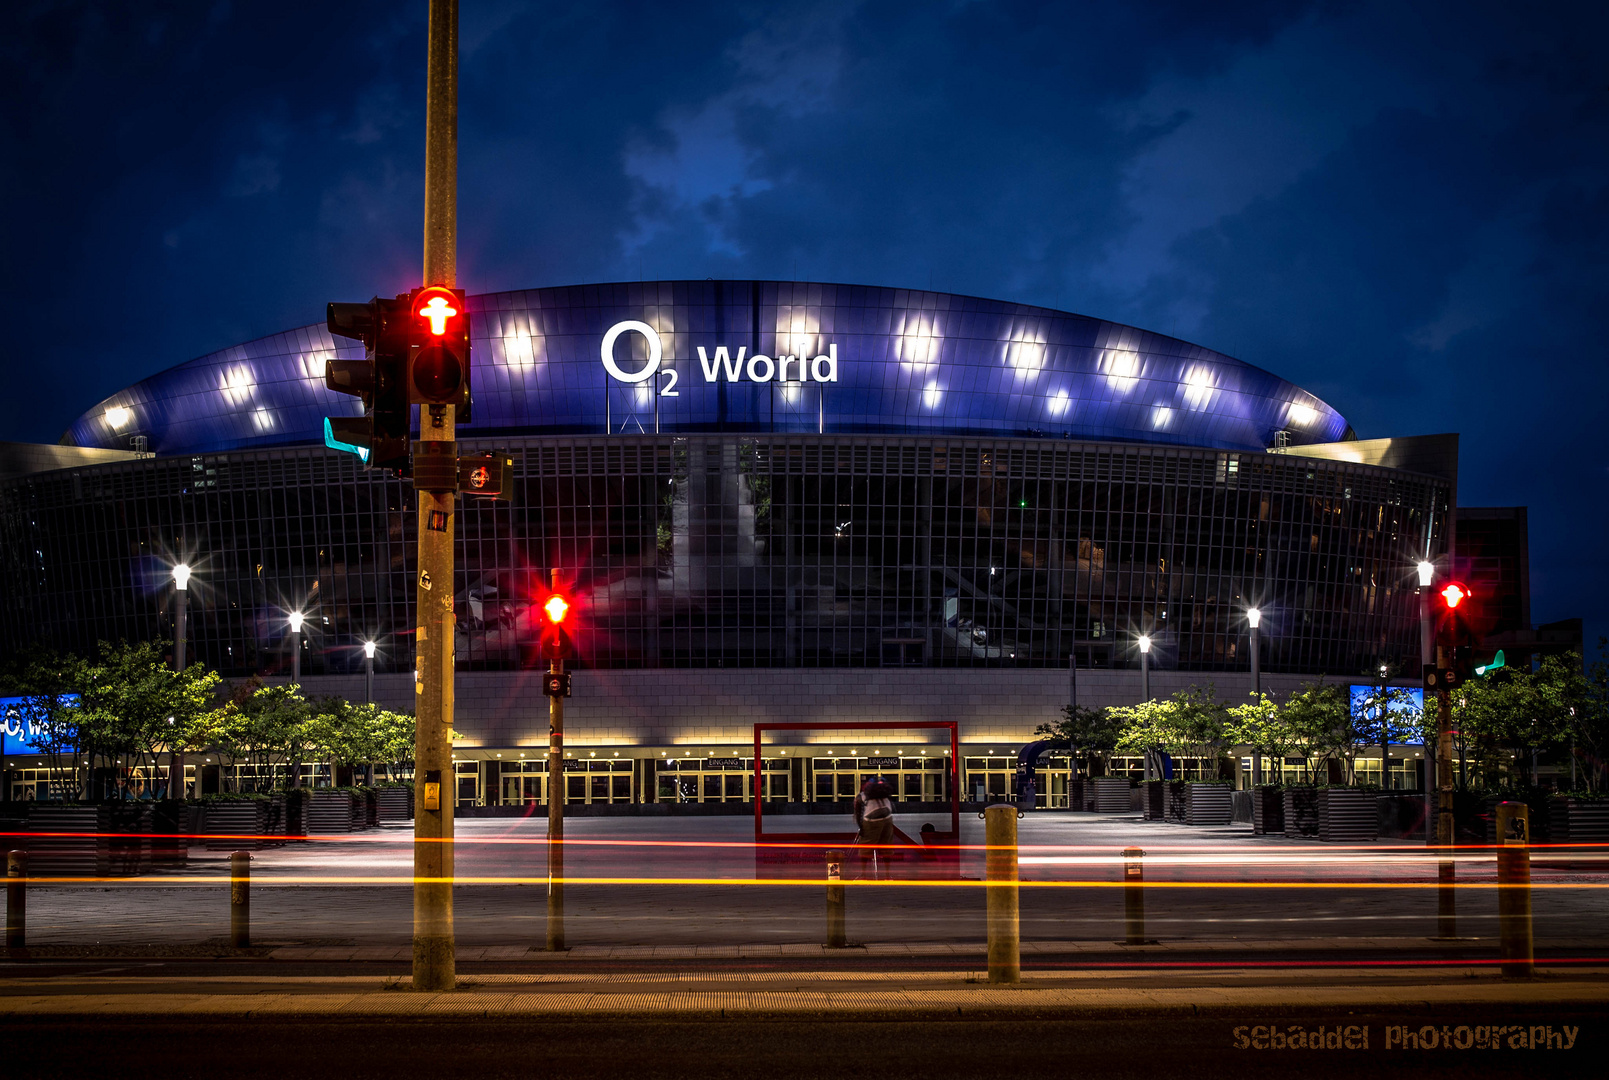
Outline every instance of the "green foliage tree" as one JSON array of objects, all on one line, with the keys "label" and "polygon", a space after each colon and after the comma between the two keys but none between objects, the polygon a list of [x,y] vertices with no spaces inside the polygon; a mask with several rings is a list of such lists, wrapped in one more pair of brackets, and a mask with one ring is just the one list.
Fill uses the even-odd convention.
[{"label": "green foliage tree", "polygon": [[1279,710],[1289,736],[1292,755],[1304,759],[1305,780],[1310,783],[1316,782],[1318,768],[1334,758],[1340,743],[1350,729],[1349,706],[1346,695],[1340,686],[1325,683],[1321,680],[1303,686],[1290,694]]},{"label": "green foliage tree", "polygon": [[1225,738],[1230,745],[1246,745],[1255,752],[1268,758],[1273,775],[1282,775],[1284,759],[1296,749],[1297,741],[1274,697],[1266,693],[1250,693],[1246,702],[1226,708]]},{"label": "green foliage tree", "polygon": [[1111,710],[1069,705],[1063,707],[1061,717],[1056,723],[1039,724],[1034,733],[1064,740],[1069,744],[1075,763],[1081,756],[1100,763],[1102,773],[1109,771],[1110,757],[1117,744],[1120,727]]},{"label": "green foliage tree", "polygon": [[80,781],[84,743],[81,732],[81,712],[78,694],[84,679],[84,664],[78,658],[43,648],[28,650],[8,674],[5,689],[9,694],[22,697],[24,701],[3,719],[9,731],[20,736],[46,758],[48,771],[53,780],[47,783],[45,798],[75,799],[81,792]]},{"label": "green foliage tree", "polygon": [[[184,752],[205,746],[210,741],[219,675],[198,664],[177,673],[167,666],[163,642],[115,643],[101,642],[94,662],[84,669],[80,728],[93,753],[110,754],[133,765],[149,766],[148,774],[154,776],[157,757],[162,752],[170,753],[170,773],[177,781],[182,774]],[[173,796],[182,798],[182,788],[175,782]]]},{"label": "green foliage tree", "polygon": [[236,703],[239,716],[238,724],[232,727],[228,737],[234,741],[230,752],[259,761],[269,767],[270,773],[282,766],[289,770],[289,787],[300,788],[300,766],[309,754],[312,742],[308,728],[312,712],[310,705],[301,695],[299,683],[268,686],[255,686]]}]

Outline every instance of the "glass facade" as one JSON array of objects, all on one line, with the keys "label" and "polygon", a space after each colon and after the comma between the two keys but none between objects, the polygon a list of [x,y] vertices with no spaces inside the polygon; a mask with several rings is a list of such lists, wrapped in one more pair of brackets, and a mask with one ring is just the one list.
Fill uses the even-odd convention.
[{"label": "glass facade", "polygon": [[[1075,648],[1082,666],[1137,666],[1133,637],[1150,632],[1155,668],[1245,670],[1245,606],[1261,607],[1264,670],[1350,675],[1385,657],[1418,655],[1413,561],[1444,549],[1448,483],[1398,470],[1281,454],[1058,439],[739,433],[517,437],[462,441],[462,451],[501,449],[515,458],[515,493],[509,502],[465,501],[458,516],[457,661],[464,670],[536,667],[537,613],[551,568],[559,568],[580,607],[579,667],[1065,666]],[[411,669],[416,520],[412,487],[318,446],[152,458],[40,474],[0,483],[0,550],[7,584],[0,598],[0,645],[12,649],[37,641],[86,652],[100,639],[172,638],[172,563],[190,562],[188,654],[230,675],[289,672],[288,612],[305,612],[303,674],[363,670],[362,641],[379,640],[378,671]]]},{"label": "glass facade", "polygon": [[[862,286],[758,281],[683,281],[575,286],[469,297],[473,351],[473,418],[461,435],[757,432],[761,433],[885,433],[1052,437],[1261,451],[1286,438],[1297,445],[1349,438],[1347,421],[1325,402],[1275,375],[1198,345],[1113,322],[1031,306],[941,293]],[[326,359],[362,357],[362,347],[315,324],[226,349],[164,371],[106,399],[75,421],[64,440],[78,446],[126,449],[136,437],[161,457],[323,441],[323,417],[357,415],[357,399],[328,391],[323,380]],[[636,323],[611,340],[610,354],[621,375],[610,376],[601,352],[610,328]],[[648,373],[656,341],[661,353],[658,369]]]}]

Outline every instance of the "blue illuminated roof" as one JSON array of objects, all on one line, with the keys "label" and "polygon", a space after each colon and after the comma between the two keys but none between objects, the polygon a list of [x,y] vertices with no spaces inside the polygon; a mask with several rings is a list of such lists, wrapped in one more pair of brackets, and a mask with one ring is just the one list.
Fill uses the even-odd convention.
[{"label": "blue illuminated roof", "polygon": [[[1346,420],[1325,402],[1272,374],[1203,347],[1128,326],[1048,309],[942,293],[865,286],[752,281],[681,281],[574,286],[471,296],[474,421],[460,429],[466,435],[655,431],[670,432],[763,431],[1062,436],[1261,451],[1284,429],[1297,445],[1351,437]],[[360,414],[360,402],[323,386],[325,360],[362,357],[359,343],[333,338],[321,322],[218,351],[156,374],[100,402],[71,425],[64,442],[123,450],[140,434],[156,454],[173,455],[323,441],[323,417]],[[606,371],[599,351],[606,331],[625,320],[652,327],[663,346],[662,370],[641,383],[620,382]],[[634,375],[648,361],[648,337],[628,330],[614,344],[618,371]],[[786,384],[774,369],[779,355],[809,359],[818,381],[799,381],[799,362],[789,363]]]}]

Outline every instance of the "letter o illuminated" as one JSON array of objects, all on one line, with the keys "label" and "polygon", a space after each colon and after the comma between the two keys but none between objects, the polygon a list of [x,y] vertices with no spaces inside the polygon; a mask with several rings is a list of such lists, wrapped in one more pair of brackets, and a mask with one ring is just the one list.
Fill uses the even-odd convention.
[{"label": "letter o illuminated", "polygon": [[[606,371],[616,380],[628,383],[638,383],[651,378],[659,368],[662,357],[662,342],[656,330],[644,322],[631,320],[620,322],[610,327],[603,337],[601,345],[601,358]],[[643,369],[634,373],[627,373],[618,366],[613,356],[613,348],[619,336],[626,331],[634,331],[643,335],[647,341],[649,352],[648,362]]]}]

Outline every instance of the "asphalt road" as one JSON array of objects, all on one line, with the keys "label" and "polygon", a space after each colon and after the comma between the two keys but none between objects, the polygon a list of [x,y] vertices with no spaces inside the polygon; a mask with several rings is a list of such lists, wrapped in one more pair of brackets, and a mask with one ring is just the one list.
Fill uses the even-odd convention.
[{"label": "asphalt road", "polygon": [[[1124,934],[1120,852],[1131,845],[1145,849],[1147,934],[1168,943],[1426,937],[1436,932],[1435,860],[1421,846],[1380,843],[1350,848],[1250,836],[1248,827],[1196,828],[1112,816],[1039,814],[1021,821],[1021,913],[1023,942],[1111,942]],[[824,871],[810,862],[788,870],[806,883],[791,885],[756,880],[751,821],[745,818],[587,819],[567,823],[566,933],[570,946],[708,947],[766,944],[794,947],[821,942],[824,931]],[[258,852],[253,865],[253,935],[258,942],[406,947],[411,931],[411,831],[391,828]],[[29,945],[58,947],[193,946],[218,942],[227,929],[227,854],[197,852],[183,874],[32,887],[29,902]],[[458,822],[456,924],[461,947],[540,945],[546,920],[545,823],[539,819],[473,819]],[[981,851],[965,851],[960,880],[938,881],[931,866],[895,863],[891,882],[851,881],[848,902],[850,940],[867,945],[977,943],[984,939]],[[1609,876],[1602,852],[1537,853],[1533,901],[1538,949],[1549,956],[1609,956]],[[1491,941],[1496,932],[1495,869],[1490,851],[1461,855],[1458,936]],[[965,843],[982,843],[982,822],[963,817]],[[826,820],[796,819],[788,824],[830,829]]]}]

